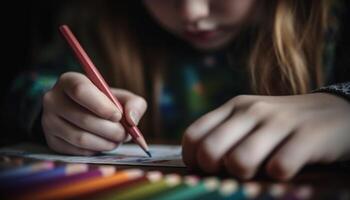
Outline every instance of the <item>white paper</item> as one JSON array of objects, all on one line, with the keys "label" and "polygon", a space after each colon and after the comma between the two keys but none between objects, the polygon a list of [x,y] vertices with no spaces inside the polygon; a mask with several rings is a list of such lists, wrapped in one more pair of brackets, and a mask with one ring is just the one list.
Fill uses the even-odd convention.
[{"label": "white paper", "polygon": [[152,156],[151,158],[146,155],[138,145],[132,144],[123,144],[113,151],[105,152],[102,154],[94,156],[74,156],[59,154],[56,153],[43,146],[32,144],[27,143],[14,146],[2,148],[0,150],[0,155],[8,155],[45,160],[49,160],[66,162],[79,163],[111,164],[133,165],[142,166],[184,167],[186,167],[182,161],[181,150],[181,146],[175,145],[149,145],[149,149]]}]

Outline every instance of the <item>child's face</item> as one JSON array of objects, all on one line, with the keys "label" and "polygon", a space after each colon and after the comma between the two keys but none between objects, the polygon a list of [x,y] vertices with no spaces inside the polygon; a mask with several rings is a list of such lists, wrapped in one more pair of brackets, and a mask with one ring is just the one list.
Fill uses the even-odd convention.
[{"label": "child's face", "polygon": [[255,4],[255,0],[143,0],[147,8],[157,21],[166,29],[172,33],[187,41],[197,49],[206,50],[215,50],[229,43],[235,36],[239,30],[242,24],[246,22],[253,15],[253,8]]}]

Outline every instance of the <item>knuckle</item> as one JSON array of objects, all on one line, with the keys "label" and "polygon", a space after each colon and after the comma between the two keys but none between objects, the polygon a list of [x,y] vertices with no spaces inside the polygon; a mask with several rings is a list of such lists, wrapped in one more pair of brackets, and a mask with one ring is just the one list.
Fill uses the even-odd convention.
[{"label": "knuckle", "polygon": [[82,115],[81,117],[80,115],[79,122],[81,126],[79,127],[89,127],[91,124],[91,117],[90,119],[89,115]]},{"label": "knuckle", "polygon": [[89,138],[87,134],[80,134],[80,135],[76,137],[76,144],[81,147],[86,147],[88,144]]},{"label": "knuckle", "polygon": [[290,125],[291,124],[291,120],[293,120],[296,118],[290,113],[285,111],[281,111],[276,114],[275,115],[275,121],[281,126],[286,127]]},{"label": "knuckle", "polygon": [[70,93],[72,94],[74,98],[79,99],[85,98],[84,97],[85,95],[83,94],[87,94],[86,93],[89,88],[86,86],[87,85],[78,81],[75,81],[77,82],[72,83],[72,85],[70,89]]},{"label": "knuckle", "polygon": [[258,115],[264,113],[268,110],[270,109],[270,104],[266,102],[260,101],[254,103],[248,108],[248,112],[252,114],[253,115]]},{"label": "knuckle", "polygon": [[248,101],[249,99],[250,101],[251,96],[249,95],[240,95],[236,96],[236,97],[232,99],[233,103],[238,104],[236,105],[242,104]]}]

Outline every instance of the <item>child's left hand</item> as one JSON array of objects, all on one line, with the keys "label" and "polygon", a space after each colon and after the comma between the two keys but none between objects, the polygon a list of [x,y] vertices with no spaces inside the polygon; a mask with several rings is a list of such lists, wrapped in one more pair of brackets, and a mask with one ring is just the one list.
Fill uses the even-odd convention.
[{"label": "child's left hand", "polygon": [[324,92],[304,95],[288,96],[239,96],[230,100],[222,106],[200,118],[187,129],[183,139],[183,158],[186,165],[192,168],[199,168],[210,173],[218,172],[223,166],[230,173],[244,179],[252,178],[266,160],[266,172],[274,178],[283,179],[288,179],[295,175],[305,164],[319,162],[326,163],[350,158],[350,103],[339,97]]}]

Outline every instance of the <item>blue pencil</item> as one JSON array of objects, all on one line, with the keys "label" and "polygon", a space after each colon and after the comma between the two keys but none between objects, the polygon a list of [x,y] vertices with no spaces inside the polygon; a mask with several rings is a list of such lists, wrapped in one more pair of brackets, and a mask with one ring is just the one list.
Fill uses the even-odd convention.
[{"label": "blue pencil", "polygon": [[11,181],[6,184],[6,188],[19,188],[29,186],[33,187],[33,186],[47,181],[52,179],[56,179],[60,177],[67,176],[79,173],[86,172],[88,169],[88,165],[84,164],[66,164],[68,165],[63,165],[55,168],[51,170],[41,171],[34,173],[17,180],[13,180]]},{"label": "blue pencil", "polygon": [[42,162],[34,163],[32,164],[14,168],[14,169],[7,170],[0,172],[0,182],[6,182],[11,179],[15,179],[21,177],[40,171],[48,170],[54,168],[54,162],[50,161],[44,161]]}]

